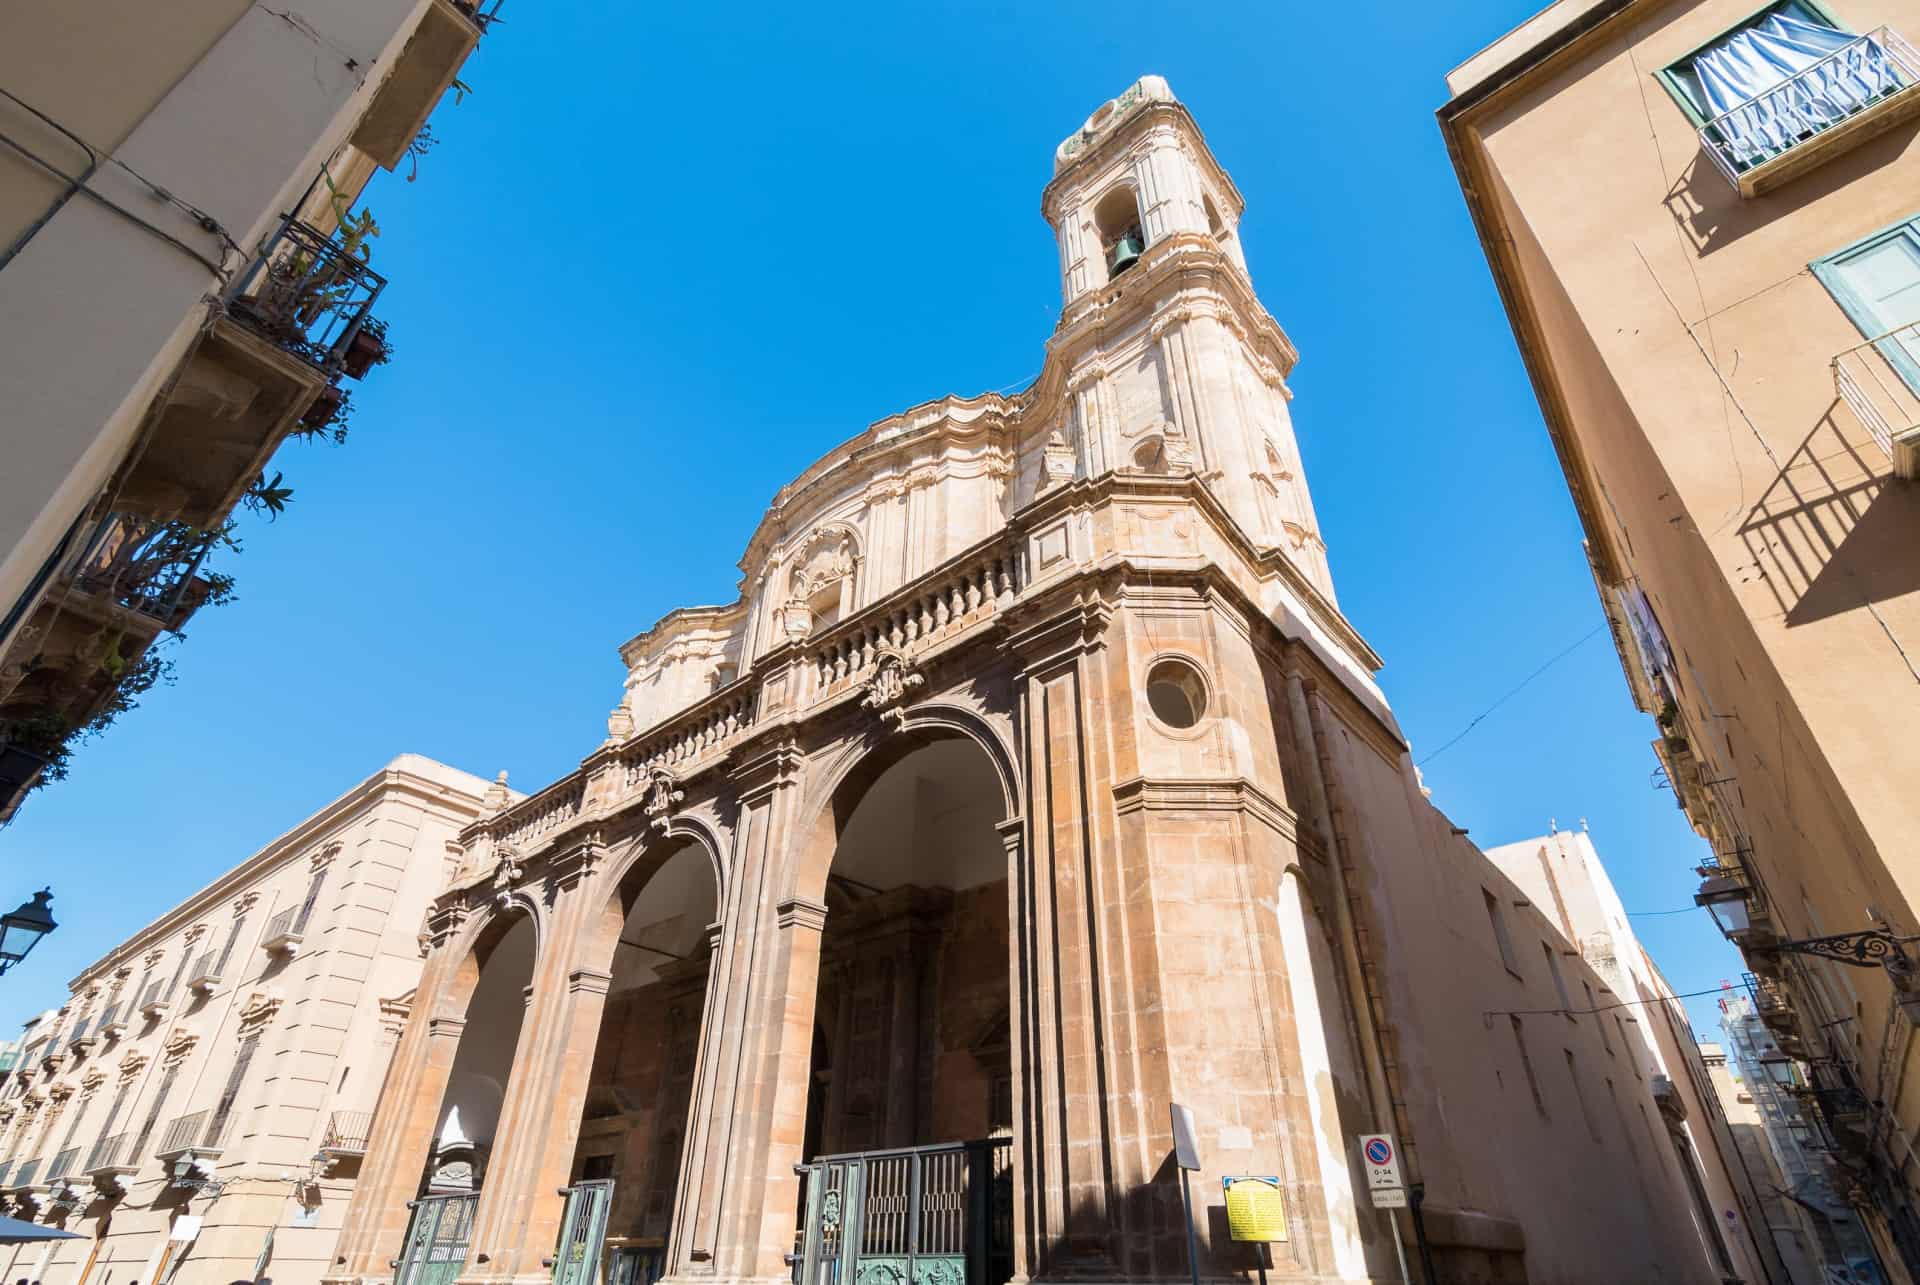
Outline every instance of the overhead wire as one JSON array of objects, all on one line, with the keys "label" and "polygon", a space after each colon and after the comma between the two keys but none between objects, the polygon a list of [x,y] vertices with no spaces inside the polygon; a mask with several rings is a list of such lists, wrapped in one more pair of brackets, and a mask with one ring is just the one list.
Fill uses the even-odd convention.
[{"label": "overhead wire", "polygon": [[1420,759],[1417,766],[1424,766],[1464,738],[1486,718],[1552,666],[1605,629],[1608,623],[1603,619],[1599,624],[1538,667],[1472,719],[1466,726],[1439,747]]}]

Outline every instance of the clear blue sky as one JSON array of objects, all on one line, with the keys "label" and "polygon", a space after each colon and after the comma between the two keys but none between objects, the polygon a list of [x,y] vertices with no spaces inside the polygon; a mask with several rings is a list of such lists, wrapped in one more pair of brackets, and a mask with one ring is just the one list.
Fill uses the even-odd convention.
[{"label": "clear blue sky", "polygon": [[[382,175],[368,193],[396,358],[367,381],[345,446],[290,445],[276,462],[297,494],[277,524],[247,521],[236,603],[196,618],[175,655],[180,680],[74,756],[71,779],[37,794],[0,838],[16,899],[50,881],[61,928],[0,984],[0,1031],[64,997],[64,983],[106,949],[404,750],[537,789],[597,745],[622,681],[616,646],[677,605],[731,601],[743,543],[779,485],[871,421],[936,395],[1020,387],[1036,373],[1059,306],[1055,246],[1038,206],[1056,142],[1143,72],[1167,76],[1248,201],[1242,235],[1256,288],[1300,349],[1293,409],[1343,608],[1387,662],[1381,680],[1420,758],[1601,619],[1573,511],[1434,121],[1446,70],[1523,19],[1541,0],[1378,6],[1089,4],[801,7],[559,5],[516,0],[463,73],[473,94],[441,106],[417,183]],[[1588,819],[1630,911],[1686,907],[1704,849],[1652,774],[1654,724],[1634,710],[1605,634],[1592,638],[1424,769],[1436,802],[1486,846]],[[1698,912],[1635,921],[1677,990],[1738,978],[1737,959]]]}]

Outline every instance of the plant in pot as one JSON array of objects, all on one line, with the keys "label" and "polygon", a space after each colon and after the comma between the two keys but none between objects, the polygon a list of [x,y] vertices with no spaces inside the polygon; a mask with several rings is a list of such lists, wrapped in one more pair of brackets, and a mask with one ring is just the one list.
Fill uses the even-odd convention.
[{"label": "plant in pot", "polygon": [[330,384],[322,389],[318,397],[301,416],[295,431],[305,437],[329,436],[337,443],[344,440],[346,433],[346,421],[351,411],[351,394],[337,384]]},{"label": "plant in pot", "polygon": [[373,367],[386,364],[391,359],[391,350],[387,341],[387,323],[380,318],[369,316],[364,319],[348,344],[342,359],[342,370],[345,375],[356,380],[364,378]]}]

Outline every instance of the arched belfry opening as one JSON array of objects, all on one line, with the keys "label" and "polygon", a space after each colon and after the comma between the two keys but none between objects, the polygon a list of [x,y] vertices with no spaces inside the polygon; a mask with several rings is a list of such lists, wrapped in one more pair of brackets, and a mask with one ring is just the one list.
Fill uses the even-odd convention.
[{"label": "arched belfry opening", "polygon": [[695,839],[652,838],[619,880],[603,913],[593,955],[607,959],[608,984],[570,1174],[569,1226],[601,1227],[597,1257],[607,1285],[646,1285],[664,1274],[693,1096],[711,952],[711,931],[720,914],[715,870],[707,848]]},{"label": "arched belfry opening", "polygon": [[438,1114],[421,1186],[426,1195],[462,1195],[479,1191],[483,1185],[520,1036],[536,952],[536,934],[532,918],[521,913],[504,919],[484,933],[464,967],[476,971],[462,1015],[464,1024]]},{"label": "arched belfry opening", "polygon": [[1136,263],[1146,247],[1137,196],[1131,187],[1122,184],[1107,192],[1094,207],[1094,223],[1101,247],[1109,280],[1113,279]]},{"label": "arched belfry opening", "polygon": [[833,799],[833,852],[825,883],[826,920],[821,943],[801,1214],[802,1272],[804,1285],[828,1285],[838,1278],[965,1281],[965,1285],[1001,1285],[1012,1271],[1013,1060],[1010,1033],[1009,859],[998,826],[1007,816],[1007,799],[993,761],[979,744],[959,735],[905,742],[877,752],[843,783]]}]

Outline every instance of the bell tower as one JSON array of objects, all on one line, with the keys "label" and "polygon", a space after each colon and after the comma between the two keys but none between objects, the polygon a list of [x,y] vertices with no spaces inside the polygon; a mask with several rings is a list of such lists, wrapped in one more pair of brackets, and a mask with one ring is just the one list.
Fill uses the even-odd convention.
[{"label": "bell tower", "polygon": [[1298,355],[1253,291],[1238,229],[1245,201],[1212,154],[1192,117],[1160,76],[1146,76],[1094,112],[1055,152],[1054,176],[1043,194],[1043,212],[1058,236],[1064,308],[1051,346],[1069,362],[1070,421],[1062,427],[1077,449],[1077,473],[1090,477],[1117,469],[1196,473],[1256,545],[1278,550],[1331,602],[1333,594],[1325,553],[1300,462],[1285,383]]}]

